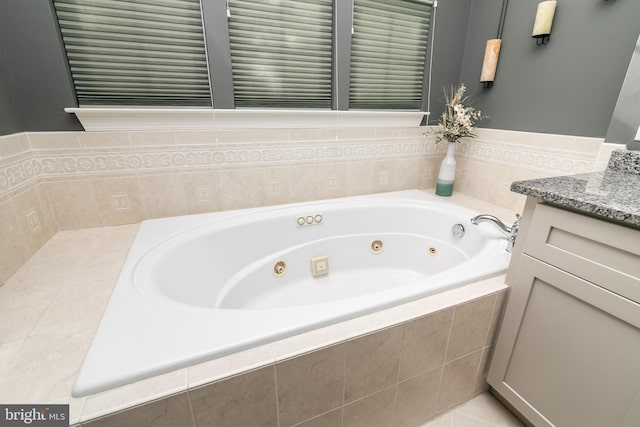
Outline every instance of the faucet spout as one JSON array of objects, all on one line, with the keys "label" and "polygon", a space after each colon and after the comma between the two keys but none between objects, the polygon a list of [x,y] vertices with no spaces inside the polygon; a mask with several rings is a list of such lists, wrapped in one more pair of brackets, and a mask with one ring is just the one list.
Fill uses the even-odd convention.
[{"label": "faucet spout", "polygon": [[470,220],[473,225],[478,225],[483,222],[488,222],[493,223],[504,236],[508,239],[506,251],[510,253],[513,249],[520,224],[520,220],[521,218],[519,214],[516,214],[516,219],[511,227],[507,226],[506,224],[496,217],[492,215],[486,214],[481,214],[474,217]]}]

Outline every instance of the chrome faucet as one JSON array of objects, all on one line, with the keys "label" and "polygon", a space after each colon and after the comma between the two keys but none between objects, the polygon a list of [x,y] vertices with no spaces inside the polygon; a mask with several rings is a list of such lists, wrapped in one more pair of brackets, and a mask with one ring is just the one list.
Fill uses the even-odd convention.
[{"label": "chrome faucet", "polygon": [[487,214],[480,214],[470,220],[472,224],[477,225],[483,222],[488,222],[492,223],[497,226],[499,230],[508,240],[506,250],[507,252],[511,253],[513,249],[520,224],[521,216],[518,214],[516,214],[516,219],[511,227],[508,226],[495,216]]}]

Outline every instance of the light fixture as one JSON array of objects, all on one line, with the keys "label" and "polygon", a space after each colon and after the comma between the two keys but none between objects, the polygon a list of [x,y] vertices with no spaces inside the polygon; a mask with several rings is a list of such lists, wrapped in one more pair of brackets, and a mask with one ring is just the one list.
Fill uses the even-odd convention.
[{"label": "light fixture", "polygon": [[502,42],[502,35],[508,0],[503,0],[498,31],[496,39],[487,40],[486,44],[480,80],[484,88],[492,88],[495,78],[496,70]]},{"label": "light fixture", "polygon": [[551,31],[552,23],[557,5],[557,0],[549,0],[548,1],[544,1],[538,4],[536,16],[533,28],[532,37],[536,39],[536,43],[538,46],[547,44],[549,40]]}]

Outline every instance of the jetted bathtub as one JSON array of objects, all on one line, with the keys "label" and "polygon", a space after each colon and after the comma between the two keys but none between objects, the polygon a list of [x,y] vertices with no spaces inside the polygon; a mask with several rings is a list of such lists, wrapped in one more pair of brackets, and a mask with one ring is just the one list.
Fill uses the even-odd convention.
[{"label": "jetted bathtub", "polygon": [[104,315],[75,383],[73,396],[82,396],[215,358],[360,315],[467,284],[505,271],[509,260],[505,240],[491,224],[473,226],[469,220],[478,213],[416,190],[391,193],[144,221],[140,227]]}]

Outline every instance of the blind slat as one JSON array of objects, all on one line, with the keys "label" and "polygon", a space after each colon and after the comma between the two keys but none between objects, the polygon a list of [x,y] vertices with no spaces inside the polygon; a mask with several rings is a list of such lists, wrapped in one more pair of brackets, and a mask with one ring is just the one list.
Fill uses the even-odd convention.
[{"label": "blind slat", "polygon": [[425,59],[433,1],[405,0],[354,0],[354,33],[352,39],[349,108],[386,109],[392,108],[411,109],[420,109]]},{"label": "blind slat", "polygon": [[229,0],[229,30],[235,102],[238,107],[287,107],[330,108],[331,104],[333,23],[333,0],[318,0],[310,1],[288,0],[258,2],[245,0]]},{"label": "blind slat", "polygon": [[53,0],[77,96],[80,106],[110,105],[131,106],[211,106],[212,103],[199,0]]}]

